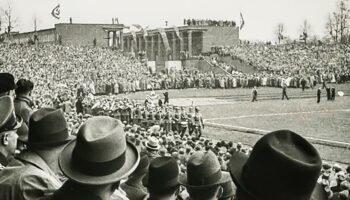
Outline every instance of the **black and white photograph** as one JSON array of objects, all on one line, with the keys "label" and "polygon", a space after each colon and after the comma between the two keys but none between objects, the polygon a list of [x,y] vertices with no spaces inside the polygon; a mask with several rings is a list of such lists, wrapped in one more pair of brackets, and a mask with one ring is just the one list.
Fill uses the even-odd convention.
[{"label": "black and white photograph", "polygon": [[350,200],[350,0],[95,0],[0,0],[0,200]]}]

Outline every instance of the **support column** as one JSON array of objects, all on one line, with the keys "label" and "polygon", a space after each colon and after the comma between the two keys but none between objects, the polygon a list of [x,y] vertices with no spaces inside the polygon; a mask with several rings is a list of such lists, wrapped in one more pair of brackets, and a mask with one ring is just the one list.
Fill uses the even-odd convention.
[{"label": "support column", "polygon": [[142,37],[144,38],[144,50],[147,56],[148,52],[148,41],[147,36]]},{"label": "support column", "polygon": [[161,54],[161,35],[159,34],[157,34],[158,38],[158,60],[160,60]]},{"label": "support column", "polygon": [[134,53],[135,49],[135,42],[136,42],[133,37],[130,38],[131,46],[131,52]]},{"label": "support column", "polygon": [[126,39],[127,45],[127,49],[130,53],[131,51],[131,44],[130,37],[128,37]]},{"label": "support column", "polygon": [[116,31],[112,31],[112,47],[115,48],[116,46]]},{"label": "support column", "polygon": [[120,30],[120,41],[121,47],[120,45],[121,50],[124,50],[124,41],[123,32],[124,31]]},{"label": "support column", "polygon": [[155,60],[155,56],[154,45],[155,42],[154,37],[156,37],[152,35],[151,37],[150,35],[151,39],[151,52],[150,57],[151,59],[150,58],[151,61]]},{"label": "support column", "polygon": [[175,60],[176,58],[176,42],[177,40],[175,32],[173,32],[172,35],[172,60]]},{"label": "support column", "polygon": [[110,40],[109,37],[110,39],[110,33],[111,32],[107,31],[107,40],[106,38],[107,42],[107,47],[110,47],[110,42],[109,44]]},{"label": "support column", "polygon": [[192,31],[188,31],[188,49],[189,55],[191,58],[192,54]]},{"label": "support column", "polygon": [[181,31],[180,33],[180,37],[182,38],[180,41],[180,52],[183,51],[184,51],[184,35]]}]

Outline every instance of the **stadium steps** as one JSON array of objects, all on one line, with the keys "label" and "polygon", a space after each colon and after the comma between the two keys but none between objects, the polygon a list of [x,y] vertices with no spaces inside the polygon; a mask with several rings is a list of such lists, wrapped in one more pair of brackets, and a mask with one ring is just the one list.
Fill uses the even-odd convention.
[{"label": "stadium steps", "polygon": [[237,70],[242,72],[246,74],[251,74],[259,72],[252,66],[244,62],[240,62],[239,60],[234,59],[230,56],[219,56],[219,60],[229,65],[234,66],[235,66]]}]

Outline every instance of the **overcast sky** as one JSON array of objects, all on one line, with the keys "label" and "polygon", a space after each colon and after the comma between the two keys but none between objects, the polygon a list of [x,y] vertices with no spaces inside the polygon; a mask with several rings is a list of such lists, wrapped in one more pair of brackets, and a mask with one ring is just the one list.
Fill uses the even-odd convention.
[{"label": "overcast sky", "polygon": [[[183,25],[183,18],[235,20],[239,25],[240,21],[239,13],[242,12],[246,24],[240,34],[241,39],[268,41],[267,40],[275,40],[274,31],[276,25],[280,22],[285,24],[286,28],[286,33],[293,38],[297,38],[300,33],[300,28],[303,20],[307,19],[311,25],[311,33],[321,37],[326,33],[325,28],[325,23],[329,12],[331,12],[335,10],[337,0],[0,0],[0,5],[3,9],[9,1],[12,5],[14,13],[18,20],[17,30],[21,32],[34,30],[33,19],[35,15],[38,19],[38,29],[53,28],[55,23],[63,22],[68,23],[71,16],[74,23],[112,23],[112,18],[117,17],[120,23],[127,25],[138,24],[155,28],[165,26],[165,21],[169,21],[169,25]],[[51,11],[57,4],[61,4],[61,19],[57,20],[51,16]]]}]

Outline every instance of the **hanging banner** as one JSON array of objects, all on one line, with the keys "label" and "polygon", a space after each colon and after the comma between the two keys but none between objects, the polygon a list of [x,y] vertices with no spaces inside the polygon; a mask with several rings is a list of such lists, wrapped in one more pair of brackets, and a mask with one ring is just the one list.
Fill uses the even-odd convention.
[{"label": "hanging banner", "polygon": [[166,51],[167,52],[171,51],[171,50],[167,36],[165,30],[162,28],[158,28],[158,30],[163,40],[163,41]]},{"label": "hanging banner", "polygon": [[183,39],[180,35],[180,34],[179,30],[177,26],[173,26],[175,32],[177,36],[180,40],[181,42]]}]

